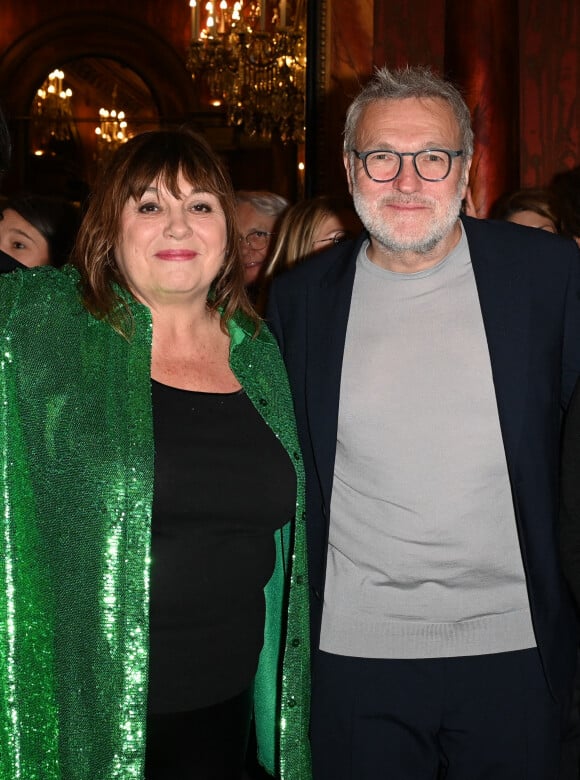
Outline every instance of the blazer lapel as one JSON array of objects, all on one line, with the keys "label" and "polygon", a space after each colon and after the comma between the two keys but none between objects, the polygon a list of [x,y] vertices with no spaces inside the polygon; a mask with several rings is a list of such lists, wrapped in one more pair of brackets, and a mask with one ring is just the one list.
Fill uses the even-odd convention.
[{"label": "blazer lapel", "polygon": [[497,242],[488,243],[486,225],[474,220],[463,219],[466,231],[488,345],[499,417],[508,463],[513,463],[516,455],[524,418],[525,405],[522,401],[528,378],[530,327],[530,297],[527,293],[527,280],[521,263],[515,262],[516,258],[506,254]]},{"label": "blazer lapel", "polygon": [[306,392],[307,416],[315,461],[325,503],[328,508],[330,502],[335,458],[342,364],[347,326],[358,252],[367,235],[363,234],[355,244],[345,245],[328,272],[321,280],[319,285],[309,287],[307,302],[307,373],[308,379]]}]

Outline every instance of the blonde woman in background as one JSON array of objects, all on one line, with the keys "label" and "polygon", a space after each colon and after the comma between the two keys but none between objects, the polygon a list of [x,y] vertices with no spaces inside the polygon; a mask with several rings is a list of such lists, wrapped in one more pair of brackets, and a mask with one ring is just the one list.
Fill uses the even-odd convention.
[{"label": "blonde woman in background", "polygon": [[323,195],[300,201],[288,208],[281,220],[271,258],[265,269],[261,294],[257,302],[257,309],[262,315],[265,310],[269,286],[273,277],[291,268],[311,256],[357,235],[362,228],[360,221],[349,200],[330,197]]}]

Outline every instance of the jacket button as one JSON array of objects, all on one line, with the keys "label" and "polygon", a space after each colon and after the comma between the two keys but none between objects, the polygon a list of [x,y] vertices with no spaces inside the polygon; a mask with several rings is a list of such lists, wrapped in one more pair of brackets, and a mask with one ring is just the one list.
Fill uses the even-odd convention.
[{"label": "jacket button", "polygon": [[294,708],[297,704],[295,697],[291,697],[287,700],[287,704],[289,708]]},{"label": "jacket button", "polygon": [[297,575],[295,580],[297,585],[302,585],[304,581],[304,579],[303,575]]},{"label": "jacket button", "polygon": [[296,637],[291,641],[291,643],[292,647],[296,647],[295,648],[300,646],[300,639]]},{"label": "jacket button", "polygon": [[262,398],[260,398],[259,401],[260,405],[265,406],[269,403],[268,402],[266,399]]}]

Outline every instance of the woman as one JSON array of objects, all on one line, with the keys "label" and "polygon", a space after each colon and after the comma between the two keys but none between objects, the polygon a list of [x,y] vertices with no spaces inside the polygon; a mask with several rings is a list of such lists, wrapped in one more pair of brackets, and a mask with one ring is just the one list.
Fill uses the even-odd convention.
[{"label": "woman", "polygon": [[350,203],[326,196],[319,196],[293,204],[283,215],[272,255],[265,272],[268,278],[283,271],[304,260],[311,255],[360,232],[362,227],[356,214]]},{"label": "woman", "polygon": [[62,199],[26,193],[22,193],[9,198],[0,212],[0,249],[24,266],[31,267],[46,265],[61,266],[67,261],[75,239],[80,220],[80,210],[74,205]]},{"label": "woman", "polygon": [[300,201],[289,207],[282,217],[272,255],[265,269],[262,288],[257,304],[258,312],[265,312],[269,287],[274,276],[287,270],[311,256],[351,237],[359,233],[362,228],[360,221],[350,201],[324,196],[318,196]]},{"label": "woman", "polygon": [[558,204],[554,195],[548,189],[534,188],[526,188],[503,194],[495,203],[490,212],[490,218],[510,222],[559,234],[563,233]]},{"label": "woman", "polygon": [[5,586],[0,609],[0,685],[3,691],[0,736],[0,777],[81,780],[240,778],[252,707],[260,762],[283,778],[308,778],[308,619],[303,520],[303,475],[286,377],[274,338],[258,324],[244,294],[232,188],[215,155],[201,138],[185,130],[141,134],[123,145],[98,184],[80,230],[72,267],[16,272],[1,279],[0,329],[5,347],[1,369],[3,465],[0,482],[4,499],[0,568]]}]

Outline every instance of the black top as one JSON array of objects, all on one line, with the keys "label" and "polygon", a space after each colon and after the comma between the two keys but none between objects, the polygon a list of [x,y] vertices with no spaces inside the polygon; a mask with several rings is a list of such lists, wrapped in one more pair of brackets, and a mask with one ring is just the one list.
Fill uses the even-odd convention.
[{"label": "black top", "polygon": [[6,273],[19,268],[24,268],[27,267],[17,261],[9,255],[4,252],[0,250],[0,273]]},{"label": "black top", "polygon": [[273,571],[275,556],[273,533],[295,515],[296,475],[288,455],[243,391],[228,394],[198,393],[168,387],[153,381],[153,403],[155,450],[155,476],[153,510],[149,708],[154,712],[190,710],[220,702],[244,690],[254,677],[263,640],[265,608],[263,589]]}]

